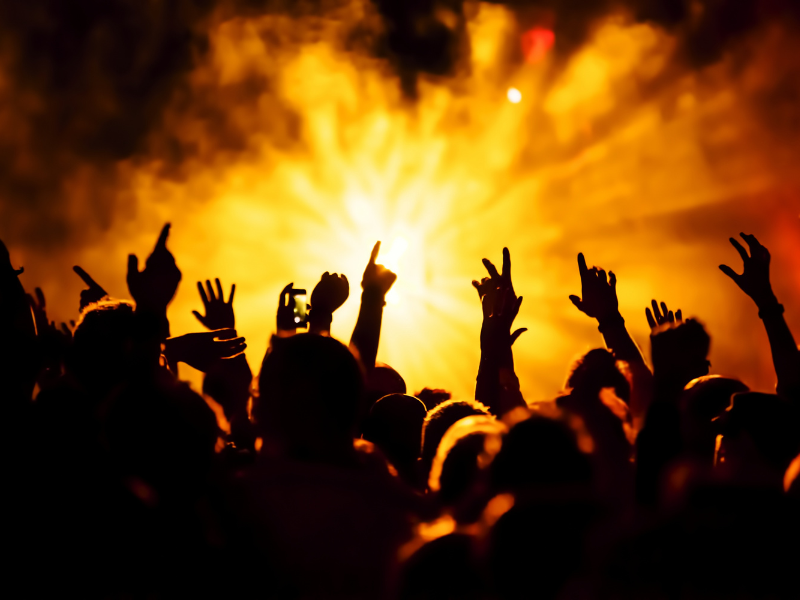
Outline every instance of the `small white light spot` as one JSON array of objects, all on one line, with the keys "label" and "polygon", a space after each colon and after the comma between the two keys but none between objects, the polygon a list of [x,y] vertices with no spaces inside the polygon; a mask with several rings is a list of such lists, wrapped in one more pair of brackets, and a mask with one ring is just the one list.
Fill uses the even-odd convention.
[{"label": "small white light spot", "polygon": [[522,93],[517,89],[512,87],[508,89],[507,93],[507,97],[510,102],[516,104],[522,101]]}]

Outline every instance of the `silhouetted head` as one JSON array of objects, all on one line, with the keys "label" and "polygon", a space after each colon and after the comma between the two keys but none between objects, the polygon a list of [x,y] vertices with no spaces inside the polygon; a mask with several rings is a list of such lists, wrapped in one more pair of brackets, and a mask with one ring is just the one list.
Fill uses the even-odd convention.
[{"label": "silhouetted head", "polygon": [[670,379],[682,387],[695,378],[708,375],[710,364],[708,360],[708,355],[710,347],[710,338],[703,326],[698,320],[688,319],[682,322],[666,323],[658,327],[651,335],[652,361],[656,377],[663,380]]},{"label": "silhouetted head", "polygon": [[212,463],[219,431],[215,415],[205,401],[184,382],[175,382],[172,377],[167,376],[155,381],[134,381],[127,383],[112,394],[104,411],[104,436],[116,465],[123,475],[140,478],[160,491],[193,491],[202,483]]},{"label": "silhouetted head", "polygon": [[752,392],[745,392],[733,395],[730,405],[715,422],[722,437],[719,460],[720,464],[728,473],[745,481],[754,476],[772,474],[781,479],[792,461],[800,451],[800,420],[797,409],[777,395]]},{"label": "silhouetted head", "polygon": [[478,401],[470,400],[450,400],[440,404],[428,412],[424,422],[422,433],[422,449],[421,453],[424,475],[426,479],[430,471],[430,467],[435,456],[440,442],[447,431],[452,425],[461,419],[469,416],[478,415],[491,416],[489,409]]},{"label": "silhouetted head", "polygon": [[617,361],[612,353],[605,349],[592,349],[575,362],[572,368],[566,384],[567,388],[571,389],[573,394],[597,396],[602,388],[613,388],[617,397],[628,403],[630,399],[630,383],[621,370]]},{"label": "silhouetted head", "polygon": [[366,381],[364,399],[364,415],[368,414],[369,411],[375,402],[385,396],[392,394],[407,394],[407,388],[406,384],[399,372],[387,364],[378,362],[375,367],[370,371]]},{"label": "silhouetted head", "polygon": [[681,430],[686,449],[692,454],[712,465],[718,426],[712,421],[725,411],[731,402],[731,397],[737,393],[749,391],[748,387],[739,380],[722,377],[718,375],[709,375],[694,379],[687,384],[679,400],[679,407],[681,422]]},{"label": "silhouetted head", "polygon": [[310,334],[299,334],[280,341],[265,358],[259,378],[259,396],[253,407],[252,415],[262,435],[277,442],[284,451],[299,458],[317,458],[328,449],[352,448],[357,413],[363,388],[362,376],[357,362],[346,346],[332,338]]},{"label": "silhouetted head", "polygon": [[107,389],[122,382],[128,375],[135,362],[134,355],[136,351],[137,321],[132,303],[121,300],[107,300],[91,304],[84,309],[76,326],[68,368],[88,389]]},{"label": "silhouetted head", "polygon": [[395,467],[404,479],[414,470],[420,452],[423,423],[427,412],[423,403],[417,397],[401,394],[390,394],[382,398],[375,403],[363,425],[363,438],[375,444]]},{"label": "silhouetted head", "polygon": [[496,491],[502,492],[506,491],[514,493],[537,487],[559,485],[579,485],[588,484],[591,479],[591,467],[588,457],[579,449],[575,434],[566,424],[561,421],[538,415],[534,415],[514,425],[504,439],[503,446],[492,464],[492,475]]},{"label": "silhouetted head", "polygon": [[465,498],[477,482],[480,472],[488,468],[502,446],[502,437],[507,431],[506,425],[492,417],[481,415],[462,418],[447,430],[439,445],[431,467],[428,486],[431,491],[436,492],[441,503],[446,506],[454,506]]}]

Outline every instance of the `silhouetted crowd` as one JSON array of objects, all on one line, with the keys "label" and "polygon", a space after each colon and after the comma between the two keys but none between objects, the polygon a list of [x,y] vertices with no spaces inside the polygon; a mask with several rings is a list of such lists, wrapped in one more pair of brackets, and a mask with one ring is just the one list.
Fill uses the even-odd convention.
[{"label": "silhouetted crowd", "polygon": [[[550,402],[525,402],[516,376],[512,345],[525,330],[512,327],[523,299],[512,286],[510,253],[504,248],[501,270],[484,258],[488,276],[474,282],[483,318],[474,398],[453,398],[444,390],[426,388],[411,396],[400,372],[376,361],[386,295],[397,276],[378,262],[378,242],[363,273],[360,309],[349,347],[329,336],[333,315],[350,295],[346,276],[324,272],[308,301],[290,284],[279,295],[275,333],[255,378],[236,330],[233,285],[227,299],[219,279],[197,284],[205,314],[193,313],[205,331],[172,336],[166,312],[182,276],[167,245],[167,224],[143,267],[131,254],[126,275],[131,300],[115,300],[78,265],[73,269],[85,282],[78,321],[69,325],[49,321],[43,292],[27,295],[0,241],[0,390],[4,414],[3,485],[4,596],[10,598],[359,598],[392,599],[631,598],[800,598],[800,353],[769,281],[770,253],[752,234],[730,240],[744,263],[743,273],[720,267],[754,302],[769,340],[777,381],[776,394],[755,393],[737,378],[710,374],[709,335],[701,323],[654,301],[645,313],[652,331],[650,364],[627,331],[618,307],[615,275],[577,259],[582,295],[569,297],[578,310],[596,321],[605,346],[589,351],[571,367],[564,387]],[[177,365],[182,362],[204,373],[201,393],[177,378]]]}]

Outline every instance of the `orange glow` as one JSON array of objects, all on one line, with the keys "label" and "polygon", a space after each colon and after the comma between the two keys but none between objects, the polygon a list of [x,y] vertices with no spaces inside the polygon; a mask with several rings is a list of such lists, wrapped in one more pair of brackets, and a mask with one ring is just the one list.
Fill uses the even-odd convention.
[{"label": "orange glow", "polygon": [[[761,81],[754,75],[741,84],[727,83],[726,63],[675,81],[668,78],[673,42],[663,30],[613,17],[599,24],[590,39],[555,72],[525,63],[512,70],[504,59],[518,24],[509,10],[493,3],[477,3],[467,23],[470,68],[452,79],[420,77],[416,104],[405,99],[386,62],[347,50],[346,34],[369,10],[370,2],[352,3],[358,8],[336,20],[272,15],[216,21],[207,53],[199,57],[189,85],[193,94],[215,102],[242,133],[245,148],[216,146],[206,131],[212,126],[178,100],[165,117],[174,134],[197,151],[185,158],[186,178],[166,177],[160,164],[120,163],[116,167],[134,180],[129,212],[113,221],[104,237],[79,254],[49,258],[48,270],[59,266],[58,276],[36,270],[34,256],[14,258],[26,267],[24,283],[42,286],[54,306],[76,307],[81,281],[69,274],[71,265],[80,264],[115,297],[126,297],[125,266],[128,252],[146,255],[164,221],[173,222],[170,244],[184,276],[169,313],[174,334],[199,330],[191,311],[201,307],[194,282],[220,276],[224,287],[236,282],[236,330],[247,338],[249,362],[256,372],[274,327],[279,291],[290,282],[311,292],[323,271],[347,274],[351,297],[334,316],[332,336],[348,342],[358,313],[361,277],[375,241],[383,241],[381,260],[399,272],[391,301],[386,307],[378,359],[399,369],[412,392],[426,386],[449,389],[457,397],[472,397],[479,356],[480,304],[470,281],[485,275],[481,257],[499,262],[503,245],[510,247],[516,291],[525,297],[516,326],[529,328],[513,347],[522,389],[529,402],[554,397],[572,359],[603,341],[595,326],[566,299],[580,290],[575,257],[582,250],[590,263],[613,269],[619,278],[620,308],[634,337],[646,348],[649,333],[643,310],[654,296],[703,319],[713,336],[711,364],[722,374],[738,374],[752,386],[769,391],[773,378],[766,339],[750,303],[715,266],[737,260],[726,238],[755,223],[768,234],[767,210],[748,213],[730,199],[764,197],[782,180],[767,135],[756,126],[744,100]],[[555,41],[540,29],[526,48],[545,53]],[[741,350],[741,325],[747,324],[749,350]],[[525,101],[512,105],[506,94],[514,88]],[[253,94],[251,83],[262,78],[271,84]],[[725,227],[708,230],[719,214],[726,215]],[[198,384],[200,377],[182,366],[182,374]],[[785,260],[775,247],[773,266]],[[53,312],[57,321],[74,317]]]},{"label": "orange glow", "polygon": [[524,33],[521,40],[522,48],[526,62],[533,64],[537,63],[544,59],[547,54],[555,44],[555,35],[553,31],[545,28],[536,27],[529,30]]}]

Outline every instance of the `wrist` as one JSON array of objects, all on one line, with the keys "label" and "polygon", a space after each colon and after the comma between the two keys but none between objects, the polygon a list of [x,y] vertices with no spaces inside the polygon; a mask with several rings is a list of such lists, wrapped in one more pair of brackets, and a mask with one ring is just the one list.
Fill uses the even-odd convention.
[{"label": "wrist", "polygon": [[331,311],[316,309],[316,310],[312,308],[308,316],[308,322],[314,329],[329,329],[332,322],[332,313]]},{"label": "wrist", "polygon": [[362,304],[366,303],[377,304],[381,306],[385,306],[385,292],[379,287],[370,285],[364,287],[362,293]]},{"label": "wrist", "polygon": [[602,333],[611,328],[620,326],[624,326],[625,321],[619,311],[615,312],[598,318],[598,330]]},{"label": "wrist", "polygon": [[758,313],[759,319],[768,319],[774,317],[779,317],[783,315],[784,311],[784,306],[778,302],[776,298],[772,302],[757,305],[759,309]]}]

